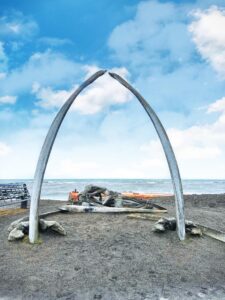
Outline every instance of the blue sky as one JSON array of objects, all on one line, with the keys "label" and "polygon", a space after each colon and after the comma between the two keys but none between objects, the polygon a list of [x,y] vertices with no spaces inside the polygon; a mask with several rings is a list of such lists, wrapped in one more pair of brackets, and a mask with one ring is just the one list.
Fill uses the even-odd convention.
[{"label": "blue sky", "polygon": [[[89,75],[101,68],[114,70],[132,83],[142,94],[158,114],[165,126],[174,148],[183,178],[225,178],[225,32],[225,4],[222,0],[212,1],[207,0],[191,1],[137,1],[133,0],[113,1],[106,0],[94,1],[44,0],[46,1],[1,1],[0,8],[0,178],[32,178],[40,149],[52,121],[60,107],[76,87]],[[154,130],[143,110],[128,92],[106,74],[78,97],[62,125],[52,152],[46,174],[50,178],[169,178],[169,173],[165,158]]]}]

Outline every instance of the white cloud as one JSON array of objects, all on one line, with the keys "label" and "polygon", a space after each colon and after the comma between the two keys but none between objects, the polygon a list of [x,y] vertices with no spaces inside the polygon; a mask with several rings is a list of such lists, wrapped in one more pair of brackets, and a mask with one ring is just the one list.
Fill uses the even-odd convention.
[{"label": "white cloud", "polygon": [[49,168],[48,166],[47,176],[50,178],[54,178],[58,173],[59,178],[85,178],[87,173],[92,174],[99,171],[97,170],[102,166],[99,166],[96,162],[90,161],[86,159],[85,161],[77,161],[77,162],[72,158],[66,158],[60,159],[60,160],[56,165],[55,162],[55,157],[54,160],[50,161]]},{"label": "white cloud", "polygon": [[47,109],[56,108],[61,107],[63,103],[67,100],[72,93],[74,89],[68,90],[70,91],[62,90],[55,91],[48,87],[44,87],[42,88],[39,83],[35,82],[32,87],[32,92],[36,97],[40,101],[36,102],[37,107],[38,106]]},{"label": "white cloud", "polygon": [[84,74],[84,70],[82,69],[82,65],[71,60],[59,53],[51,51],[44,52],[38,52],[33,54],[21,67],[14,69],[3,78],[0,81],[0,85],[1,93],[13,94],[26,93],[30,92],[32,86],[35,81],[42,85],[58,85],[69,84]]},{"label": "white cloud", "polygon": [[70,40],[65,38],[62,39],[54,37],[43,37],[39,39],[38,42],[44,45],[46,45],[52,47],[58,47],[66,45],[71,45],[74,43]]},{"label": "white cloud", "polygon": [[115,27],[110,36],[108,42],[113,58],[120,61],[131,73],[134,84],[141,92],[146,99],[159,111],[185,111],[186,114],[194,111],[196,107],[203,106],[224,95],[225,89],[224,84],[215,74],[210,65],[201,59],[192,40],[192,36],[188,29],[188,25],[190,21],[189,10],[196,6],[200,7],[209,4],[200,3],[191,4],[183,3],[177,4],[166,1],[154,1],[145,1],[137,3],[135,16]]},{"label": "white cloud", "polygon": [[15,104],[15,103],[17,99],[17,97],[15,96],[11,96],[8,95],[0,97],[0,104]]},{"label": "white cloud", "polygon": [[38,30],[39,30],[38,25],[31,17],[26,16],[22,13],[18,11],[14,11],[11,13],[6,15],[2,15],[0,18],[0,36],[8,38],[25,39],[26,39],[30,38],[36,34],[37,34]]},{"label": "white cloud", "polygon": [[[220,112],[220,115],[216,121],[209,124],[195,125],[183,130],[172,128],[167,131],[169,137],[179,164],[182,176],[186,178],[225,178],[225,171],[224,167],[225,163],[225,109],[220,107],[221,99],[209,105],[207,112]],[[162,171],[164,175],[169,176],[169,172],[164,163],[165,159],[163,151],[159,141],[158,140],[153,140],[141,146],[141,150],[148,154],[151,157],[145,161],[146,167],[156,167]],[[224,105],[224,99],[222,99],[223,103]]]},{"label": "white cloud", "polygon": [[[120,113],[112,112],[114,117],[110,122],[108,117],[107,126],[114,128],[111,132],[107,130],[103,135],[94,125],[94,116],[76,115],[76,121],[73,114],[68,115],[60,131],[53,149],[46,174],[46,178],[123,178],[169,178],[169,172],[165,156],[158,138],[153,138],[148,142],[146,142],[147,133],[151,130],[151,126],[147,126],[146,131],[141,133],[143,124],[139,122],[140,130],[136,130],[132,126],[133,115],[125,116],[123,109]],[[183,129],[171,128],[167,130],[175,152],[183,178],[225,178],[225,112],[221,111],[216,121],[193,126]],[[2,153],[8,156],[6,161],[5,156],[0,156],[0,178],[32,178],[34,173],[38,155],[50,124],[54,117],[54,113],[50,114],[42,111],[34,111],[28,125],[24,128],[13,131],[4,140],[4,145],[0,147]],[[10,118],[10,123],[21,117],[17,114]],[[9,153],[8,145],[10,145],[11,153]],[[131,117],[131,123],[127,122]],[[126,133],[131,131],[130,136]],[[150,120],[146,120],[148,125]]]},{"label": "white cloud", "polygon": [[[106,74],[105,75],[96,80],[90,87],[78,96],[76,100],[71,109],[74,111],[78,111],[82,114],[94,114],[100,112],[102,109],[111,105],[122,104],[127,102],[132,98],[128,90],[127,90]],[[76,88],[76,86],[69,90],[53,90],[49,87],[45,87],[41,88],[39,84],[35,83],[32,90],[33,92],[39,100],[36,104],[41,107],[46,109],[57,108],[61,107],[63,104],[69,97]],[[124,77],[128,77],[128,71],[124,68],[116,68],[111,70],[119,74]],[[85,69],[87,73],[86,78],[98,70],[98,68],[94,66],[86,66]]]},{"label": "white cloud", "polygon": [[[188,32],[186,11],[182,4],[178,5],[160,1],[139,1],[134,18],[116,27],[111,34],[108,44],[114,56],[125,67],[113,70],[124,77],[128,77],[127,69],[132,72],[132,80],[144,96],[159,110],[165,105],[168,113],[175,110],[173,125],[181,127],[187,124],[187,129],[168,129],[183,176],[194,178],[224,177],[225,154],[225,114],[223,98],[211,104],[208,108],[208,112],[220,112],[217,122],[200,124],[199,118],[194,127],[186,123],[188,117],[186,108],[188,104],[193,112],[201,98],[204,105],[215,99],[220,99],[224,93],[224,83],[218,83],[214,73],[208,64],[201,62],[195,63],[196,50]],[[136,116],[138,108],[133,101],[125,111],[123,104],[115,110],[108,111],[108,115],[95,114],[112,105],[126,103],[132,97],[127,90],[105,74],[80,95],[71,109],[81,114],[69,114],[62,127],[53,150],[45,177],[66,178],[82,177],[147,178],[162,178],[169,177],[167,164],[160,143],[154,139],[145,144],[149,131],[145,123],[150,124],[145,115]],[[3,61],[3,67],[0,71],[0,85],[1,95],[18,95],[32,91],[37,105],[30,115],[23,117],[27,112],[12,111],[8,105],[0,113],[2,138],[4,146],[0,145],[0,152],[9,155],[9,159],[2,156],[0,160],[0,178],[28,178],[33,176],[38,155],[47,132],[55,113],[54,108],[58,109],[75,89],[74,83],[81,82],[81,78],[88,77],[97,70],[95,66],[85,66],[57,52],[50,51],[34,53],[25,63],[6,74],[8,57],[5,52],[4,44],[0,42],[0,66]],[[7,18],[0,19],[0,37],[13,40],[12,47],[17,51],[21,46],[21,40],[28,39],[37,33],[38,27],[31,18]],[[70,41],[45,37],[37,40],[40,43],[57,47]],[[4,126],[8,127],[9,122],[12,129],[5,140]],[[212,62],[211,57],[208,53],[205,58]],[[211,11],[200,11],[205,15]],[[194,20],[200,21],[202,15]],[[134,103],[133,110],[129,108]]]},{"label": "white cloud", "polygon": [[11,148],[6,144],[2,142],[0,142],[0,156],[4,156],[8,155],[11,151]]},{"label": "white cloud", "polygon": [[113,55],[123,63],[129,64],[133,71],[138,73],[143,71],[150,75],[155,69],[166,71],[167,73],[171,63],[173,68],[178,67],[180,63],[184,63],[190,59],[193,51],[186,24],[186,12],[182,6],[167,2],[162,3],[162,2],[153,0],[140,2],[137,6],[136,13],[133,19],[126,21],[115,27],[110,36],[108,42],[109,47],[113,51]]},{"label": "white cloud", "polygon": [[208,108],[207,112],[209,113],[214,112],[225,112],[225,97],[222,98],[209,105]]},{"label": "white cloud", "polygon": [[225,9],[213,6],[206,10],[197,10],[193,12],[194,20],[189,27],[189,29],[193,36],[193,39],[199,52],[203,58],[207,60],[220,75],[225,75],[225,21]]}]

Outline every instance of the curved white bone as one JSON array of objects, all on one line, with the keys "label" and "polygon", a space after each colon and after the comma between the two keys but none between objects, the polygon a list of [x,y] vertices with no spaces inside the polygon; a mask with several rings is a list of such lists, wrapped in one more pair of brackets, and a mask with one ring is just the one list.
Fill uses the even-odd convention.
[{"label": "curved white bone", "polygon": [[38,223],[39,207],[40,195],[44,176],[48,161],[56,136],[61,125],[63,120],[72,104],[76,98],[80,93],[80,92],[93,82],[99,77],[103,75],[107,71],[101,70],[94,74],[78,87],[77,89],[69,98],[60,109],[51,125],[41,150],[35,172],[32,193],[30,209],[29,228],[29,239],[30,243],[35,243],[38,239]]},{"label": "curved white bone", "polygon": [[117,74],[109,72],[109,75],[115,79],[133,93],[139,101],[143,107],[150,118],[155,128],[161,142],[168,164],[172,180],[175,197],[176,207],[177,230],[180,241],[185,239],[185,225],[184,208],[184,204],[182,184],[178,166],[172,147],[166,132],[163,126],[158,117],[154,111],[148,103],[130,84]]}]

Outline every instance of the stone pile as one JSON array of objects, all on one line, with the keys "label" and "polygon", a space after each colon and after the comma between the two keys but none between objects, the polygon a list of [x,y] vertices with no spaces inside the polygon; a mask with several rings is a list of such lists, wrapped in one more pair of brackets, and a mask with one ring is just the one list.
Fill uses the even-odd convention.
[{"label": "stone pile", "polygon": [[[12,241],[16,240],[23,239],[25,235],[27,235],[29,231],[29,221],[24,221],[20,219],[12,223],[11,224],[8,229],[9,232],[8,241]],[[39,219],[39,230],[42,232],[49,230],[59,233],[61,235],[66,235],[66,232],[64,228],[58,222],[54,221],[50,221],[43,219]]]}]

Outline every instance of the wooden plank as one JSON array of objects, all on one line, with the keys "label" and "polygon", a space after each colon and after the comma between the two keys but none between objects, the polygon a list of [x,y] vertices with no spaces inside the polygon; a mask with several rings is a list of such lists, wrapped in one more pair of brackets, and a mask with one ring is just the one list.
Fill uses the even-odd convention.
[{"label": "wooden plank", "polygon": [[160,213],[156,214],[152,214],[150,213],[146,215],[144,213],[142,214],[135,213],[137,214],[129,214],[127,217],[127,218],[132,219],[137,219],[151,221],[157,221],[161,218],[164,216]]},{"label": "wooden plank", "polygon": [[223,242],[225,242],[225,232],[224,232],[217,230],[214,229],[200,224],[196,224],[198,228],[200,228],[203,234],[204,235],[205,235],[220,241]]}]

